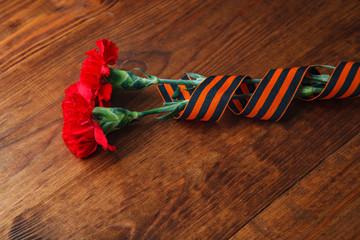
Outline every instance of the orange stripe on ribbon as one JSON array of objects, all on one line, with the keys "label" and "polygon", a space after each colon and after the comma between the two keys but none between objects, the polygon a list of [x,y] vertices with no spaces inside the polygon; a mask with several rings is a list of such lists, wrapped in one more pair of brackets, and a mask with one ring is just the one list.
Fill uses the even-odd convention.
[{"label": "orange stripe on ribbon", "polygon": [[190,98],[190,94],[186,89],[185,91],[186,87],[185,85],[179,85],[181,92],[183,95],[185,99],[189,99]]},{"label": "orange stripe on ribbon", "polygon": [[[258,100],[258,101],[252,110],[246,117],[252,118],[253,117],[256,115],[265,102],[276,82],[283,70],[284,69],[277,69],[270,80],[263,92],[261,96]],[[256,93],[256,90],[255,91]]]},{"label": "orange stripe on ribbon", "polygon": [[171,99],[171,97],[174,93],[174,91],[171,86],[170,84],[164,84],[164,86],[170,97]]},{"label": "orange stripe on ribbon", "polygon": [[[240,88],[244,95],[245,94],[249,94],[250,92],[247,85],[246,84],[242,84],[241,83]],[[249,99],[248,97],[247,99]]]},{"label": "orange stripe on ribbon", "polygon": [[341,96],[338,98],[344,98],[348,97],[353,94],[358,87],[359,87],[360,83],[360,67],[357,71],[357,72],[348,90]]},{"label": "orange stripe on ribbon", "polygon": [[346,64],[341,74],[336,83],[336,84],[332,90],[327,96],[322,98],[323,99],[329,99],[335,96],[341,88],[343,85],[349,73],[351,68],[354,63],[355,62],[350,62]]},{"label": "orange stripe on ribbon", "polygon": [[226,81],[221,87],[212,100],[212,101],[206,113],[202,119],[200,120],[205,121],[206,121],[210,119],[215,111],[218,104],[225,91],[229,88],[232,83],[232,81],[237,77],[235,76],[230,76]]},{"label": "orange stripe on ribbon", "polygon": [[216,76],[204,89],[199,97],[197,102],[194,107],[191,113],[187,119],[189,120],[193,120],[197,115],[199,112],[201,108],[202,104],[204,101],[206,97],[206,96],[211,88],[223,78],[223,76]]},{"label": "orange stripe on ribbon", "polygon": [[284,81],[284,82],[275,98],[270,107],[266,113],[261,119],[266,120],[267,120],[272,117],[272,116],[276,110],[285,94],[289,87],[291,83],[291,82],[295,75],[299,67],[291,68]]}]

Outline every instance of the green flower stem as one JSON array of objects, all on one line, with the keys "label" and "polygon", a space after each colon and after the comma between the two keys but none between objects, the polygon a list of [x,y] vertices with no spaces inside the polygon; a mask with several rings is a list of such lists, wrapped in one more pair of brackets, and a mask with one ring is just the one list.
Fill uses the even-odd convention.
[{"label": "green flower stem", "polygon": [[[185,107],[188,101],[189,100],[175,100],[174,102],[170,102],[164,103],[163,107],[148,110],[140,112],[130,111],[126,109],[118,107],[111,108],[101,107],[95,107],[92,112],[93,117],[97,122],[102,129],[105,134],[112,132],[132,123],[142,117],[154,114],[164,113],[171,112],[163,116],[157,118],[160,119],[168,119],[178,115]],[[303,97],[310,96],[314,94],[319,93],[323,90],[323,87],[305,86],[300,86],[295,96],[296,97]],[[236,95],[231,98],[236,99],[250,98],[253,93],[248,94]]]},{"label": "green flower stem", "polygon": [[138,112],[140,118],[141,117],[146,116],[148,115],[161,113],[170,112],[174,111],[178,107],[182,105],[184,105],[185,106],[188,101],[189,100],[180,100],[182,101],[178,101],[171,103],[169,104],[171,105],[165,104],[164,104],[165,106],[163,107],[152,109],[140,112]]},{"label": "green flower stem", "polygon": [[315,75],[311,77],[304,77],[304,78],[302,83],[317,84],[319,84],[326,85],[330,77],[330,75],[326,74],[322,74],[324,75]]},{"label": "green flower stem", "polygon": [[[312,95],[320,93],[325,88],[321,87],[305,86],[300,86],[297,92],[296,93],[295,98],[301,97],[305,97],[312,96]],[[247,94],[235,95],[231,98],[234,99],[244,99],[249,98],[251,97],[253,93],[251,93]]]},{"label": "green flower stem", "polygon": [[95,107],[92,112],[92,115],[94,119],[99,125],[105,134],[115,131],[138,120],[142,117],[148,115],[169,112],[171,113],[166,115],[166,117],[159,117],[163,119],[166,118],[171,118],[179,113],[186,106],[187,100],[183,101],[178,101],[170,103],[166,103],[164,107],[157,108],[144,111],[140,112],[132,111],[119,107],[114,107],[110,108],[106,107]]},{"label": "green flower stem", "polygon": [[[186,85],[197,86],[203,82],[206,78],[206,77],[193,73],[187,74],[194,79],[188,80],[163,79],[147,74],[138,68],[147,78],[140,77],[133,73],[129,71],[110,69],[110,73],[107,79],[109,83],[111,83],[114,89],[123,90],[137,90],[142,89],[151,85],[164,84],[169,84]],[[328,74],[313,75],[309,77],[304,77],[303,83],[320,84],[325,85],[328,81],[330,77]],[[245,79],[242,83],[249,84],[257,84],[261,82],[261,79]],[[336,67],[325,65],[314,65],[311,67],[323,67],[332,69]]]},{"label": "green flower stem", "polygon": [[157,85],[158,84],[171,84],[184,85],[188,85],[197,86],[205,79],[195,80],[183,80],[167,79],[158,79]]},{"label": "green flower stem", "polygon": [[[165,102],[163,107],[148,110],[140,112],[130,111],[119,107],[115,108],[95,107],[92,112],[92,116],[106,134],[119,129],[137,120],[141,117],[148,115],[171,112],[166,115],[158,118],[159,119],[167,119],[178,115],[185,107],[188,101],[189,100],[174,100],[174,102]],[[142,78],[129,71],[117,70],[111,69],[107,79],[112,85],[114,89],[123,90],[135,90],[144,88],[150,85],[159,84],[170,84],[198,86],[206,78],[200,75],[191,73],[192,78],[196,80],[181,80],[163,79],[144,73],[148,78]],[[322,75],[315,75],[308,77],[304,77],[303,85],[299,87],[294,98],[301,97],[307,97],[322,92],[330,77],[329,75],[324,74]],[[248,94],[234,95],[231,99],[239,99],[250,98],[253,93]],[[243,83],[250,84],[256,84],[260,83],[262,79],[245,79]],[[313,65],[313,67],[322,67],[334,69],[336,67],[325,65]]]},{"label": "green flower stem", "polygon": [[[170,113],[162,117],[157,118],[160,119],[168,119],[173,117],[179,114],[185,107],[188,101],[189,100],[174,100],[174,102],[168,102],[164,103],[164,107],[138,112],[138,116],[140,117],[149,115],[154,114],[169,112],[171,112]],[[323,90],[323,87],[305,86],[300,86],[295,96],[295,98],[300,97],[306,97],[319,93]],[[240,99],[249,98],[251,97],[253,93],[248,93],[250,94],[235,95],[231,98],[234,99]]]},{"label": "green flower stem", "polygon": [[[175,113],[171,116],[177,115],[180,111],[184,109],[188,100],[175,100],[174,102],[170,102],[164,103],[164,107],[156,108],[157,109],[152,109],[140,112],[138,112],[139,117],[155,114],[169,112],[173,112]],[[323,87],[305,86],[300,86],[295,96],[296,97],[306,97],[319,93],[323,90]],[[248,94],[235,95],[231,98],[234,99],[240,99],[249,98],[251,97],[253,93]]]},{"label": "green flower stem", "polygon": [[[183,80],[165,79],[159,79],[158,83],[161,84],[171,84],[184,85],[188,85],[197,86],[207,78],[199,78],[195,80]],[[243,82],[243,83],[248,84],[256,84],[260,83],[262,79],[245,79]]]},{"label": "green flower stem", "polygon": [[323,91],[324,87],[307,86],[300,86],[298,90],[295,95],[295,98],[302,97],[307,97],[311,96],[315,94],[321,93]]},{"label": "green flower stem", "polygon": [[[205,77],[198,77],[194,80],[184,80],[164,79],[158,79],[158,83],[155,84],[171,84],[186,85],[190,85],[197,86],[207,78]],[[318,75],[313,75],[310,77],[304,77],[304,83],[309,83],[322,84],[326,85],[330,77],[330,75],[326,74],[320,74]],[[260,83],[262,79],[245,79],[242,83],[249,84],[256,84]],[[334,66],[326,65],[313,65],[310,67],[322,67],[331,69],[335,69],[335,67]]]}]

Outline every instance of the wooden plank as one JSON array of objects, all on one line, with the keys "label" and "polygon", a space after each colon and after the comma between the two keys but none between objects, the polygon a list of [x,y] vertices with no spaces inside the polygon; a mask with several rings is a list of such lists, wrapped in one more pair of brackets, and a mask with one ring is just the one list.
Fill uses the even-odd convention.
[{"label": "wooden plank", "polygon": [[309,174],[288,191],[275,200],[271,205],[252,219],[231,238],[231,240],[246,239],[357,239],[360,235],[360,185],[359,181],[360,177],[360,135],[357,136],[326,159]]},{"label": "wooden plank", "polygon": [[101,4],[92,0],[84,2],[76,1],[48,1],[44,0],[38,1],[32,1],[26,0],[24,1],[12,1],[12,4],[4,4],[0,7],[2,11],[0,29],[1,45],[0,68],[4,71],[34,54],[45,47],[50,47],[55,42],[73,31],[81,24],[96,16],[102,12],[109,10],[115,4],[105,1]]},{"label": "wooden plank", "polygon": [[[308,103],[295,101],[280,124],[238,118],[227,112],[218,124],[169,120],[165,122],[147,118],[133,126],[109,136],[111,142],[119,148],[115,153],[98,151],[88,160],[75,159],[62,142],[60,129],[62,125],[60,104],[63,98],[63,90],[77,79],[85,51],[94,47],[93,40],[108,37],[120,46],[120,60],[116,67],[128,69],[138,67],[165,78],[178,77],[185,71],[198,72],[205,75],[222,73],[245,74],[260,78],[269,68],[321,63],[335,64],[340,60],[354,60],[359,44],[357,40],[360,24],[358,17],[359,4],[350,1],[344,5],[340,0],[330,4],[310,1],[301,3],[293,1],[258,2],[218,1],[158,1],[115,2],[90,2],[88,7],[77,2],[60,8],[47,1],[36,3],[24,1],[23,5],[7,4],[2,16],[1,34],[0,138],[0,236],[14,238],[26,235],[50,237],[55,239],[118,236],[149,239],[200,238],[229,238],[244,224],[325,158],[360,132],[359,99]],[[154,87],[135,93],[122,93],[114,97],[113,105],[140,110],[159,106],[161,102]],[[20,19],[16,28],[12,21],[12,15]],[[312,3],[312,12],[308,7]]]}]

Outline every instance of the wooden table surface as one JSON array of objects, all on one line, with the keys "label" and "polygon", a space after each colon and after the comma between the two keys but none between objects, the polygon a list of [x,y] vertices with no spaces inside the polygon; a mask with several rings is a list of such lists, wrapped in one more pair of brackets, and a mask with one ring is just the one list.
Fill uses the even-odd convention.
[{"label": "wooden table surface", "polygon": [[[279,123],[237,117],[227,110],[218,123],[172,120],[159,120],[149,117],[109,136],[109,142],[117,147],[118,152],[106,152],[100,149],[87,159],[76,159],[62,141],[62,116],[61,103],[64,98],[64,89],[77,80],[85,52],[95,47],[94,41],[104,38],[113,40],[119,47],[119,59],[115,68],[124,69],[141,68],[151,74],[166,78],[180,78],[183,72],[195,72],[206,76],[218,74],[245,74],[259,79],[271,68],[291,67],[318,64],[336,65],[340,61],[360,61],[360,3],[356,1],[297,1],[293,0],[261,1],[213,0],[97,1],[93,0],[71,1],[24,0],[20,1],[0,1],[0,30],[0,239],[304,239],[357,239],[360,234],[360,99],[330,100],[307,102],[295,100]],[[162,106],[162,101],[154,86],[141,91],[120,93],[113,97],[112,104],[132,110],[142,110]]]}]

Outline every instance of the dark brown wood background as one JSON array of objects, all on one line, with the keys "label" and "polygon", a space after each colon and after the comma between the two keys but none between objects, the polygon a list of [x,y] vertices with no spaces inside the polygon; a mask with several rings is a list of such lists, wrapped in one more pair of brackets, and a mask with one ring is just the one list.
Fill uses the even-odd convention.
[{"label": "dark brown wood background", "polygon": [[[216,0],[96,1],[21,0],[0,2],[0,239],[297,239],[356,239],[360,234],[360,99],[308,102],[294,101],[281,121],[274,123],[237,117],[227,111],[218,123],[169,120],[163,121],[148,117],[133,125],[109,136],[109,141],[119,149],[116,153],[98,150],[87,160],[76,159],[62,141],[62,107],[63,90],[78,79],[85,51],[95,47],[94,40],[105,38],[113,40],[120,49],[117,68],[128,69],[139,67],[151,74],[166,78],[180,78],[183,72],[196,72],[203,75],[226,74],[246,74],[259,79],[271,68],[321,64],[335,65],[340,61],[360,61],[360,1],[297,1],[293,0],[261,1]],[[132,110],[142,110],[162,106],[155,86],[138,92],[117,93],[112,104]]]}]

